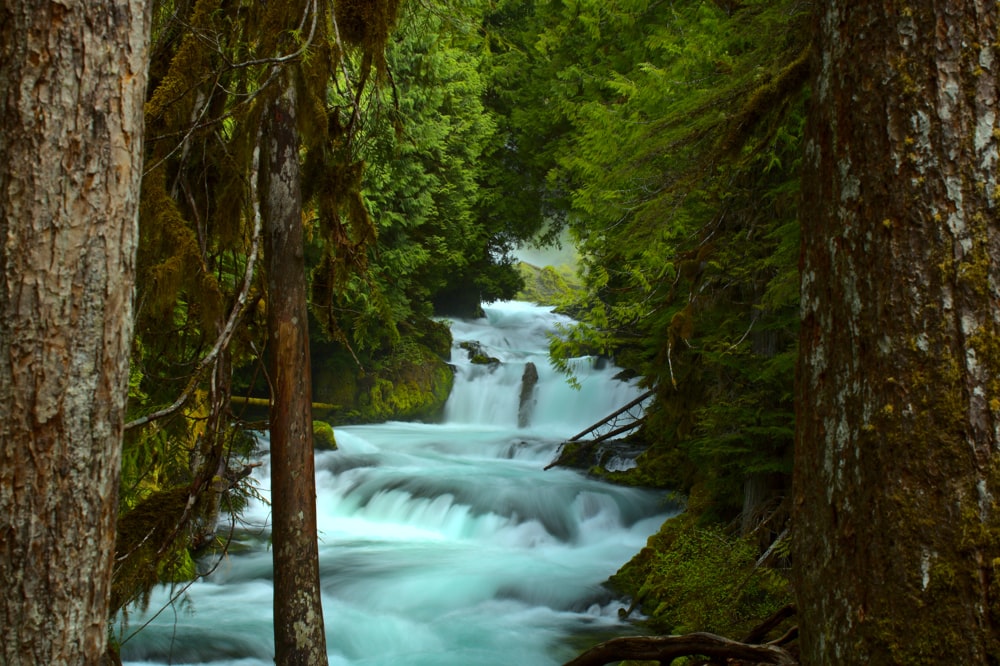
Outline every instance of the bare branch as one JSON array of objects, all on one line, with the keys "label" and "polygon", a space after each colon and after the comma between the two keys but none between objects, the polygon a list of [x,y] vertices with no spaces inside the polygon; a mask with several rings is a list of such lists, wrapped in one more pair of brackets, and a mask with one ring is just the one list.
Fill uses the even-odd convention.
[{"label": "bare branch", "polygon": [[753,645],[731,640],[714,634],[700,632],[679,636],[641,636],[616,638],[601,643],[568,662],[563,666],[600,666],[624,660],[657,660],[667,663],[679,657],[700,655],[714,658],[737,659],[753,663],[772,664],[779,666],[797,666],[798,662],[785,650],[774,645]]},{"label": "bare branch", "polygon": [[744,637],[742,642],[752,644],[757,643],[764,639],[768,633],[776,628],[787,619],[795,615],[797,611],[794,605],[788,604],[777,611],[755,628],[748,634]]},{"label": "bare branch", "polygon": [[262,222],[256,192],[257,171],[259,167],[259,146],[254,150],[252,171],[249,184],[254,215],[254,223],[251,247],[249,253],[242,286],[224,329],[207,355],[200,360],[187,387],[170,406],[128,422],[124,426],[126,431],[146,424],[174,413],[183,406],[193,393],[198,383],[198,378],[202,371],[214,363],[221,351],[227,347],[243,314],[252,283],[260,243]]}]

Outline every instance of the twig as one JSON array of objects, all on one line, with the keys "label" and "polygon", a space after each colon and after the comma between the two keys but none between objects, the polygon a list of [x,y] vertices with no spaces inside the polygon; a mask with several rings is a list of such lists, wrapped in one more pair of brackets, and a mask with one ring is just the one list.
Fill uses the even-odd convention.
[{"label": "twig", "polygon": [[798,662],[786,650],[774,645],[753,645],[735,641],[711,633],[694,633],[681,636],[641,636],[616,638],[601,643],[568,662],[563,666],[599,666],[625,660],[656,660],[667,663],[679,657],[701,655],[715,658],[744,660],[754,663],[774,664],[778,666],[797,666]]},{"label": "twig", "polygon": [[254,224],[252,241],[242,285],[235,304],[224,329],[207,355],[200,360],[193,373],[191,381],[182,393],[170,406],[135,419],[123,425],[126,431],[146,424],[174,413],[184,405],[196,388],[199,374],[213,363],[220,353],[229,343],[241,318],[252,283],[256,261],[259,251],[262,223],[256,192],[256,176],[259,165],[259,145],[254,149],[252,171],[250,181],[251,200],[254,212]]}]

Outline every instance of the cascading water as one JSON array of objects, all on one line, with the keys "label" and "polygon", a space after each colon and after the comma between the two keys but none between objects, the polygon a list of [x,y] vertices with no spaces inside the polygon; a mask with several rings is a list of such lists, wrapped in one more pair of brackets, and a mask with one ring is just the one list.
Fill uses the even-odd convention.
[{"label": "cascading water", "polygon": [[[548,362],[547,335],[567,319],[544,308],[523,303],[502,303],[486,308],[486,319],[453,322],[455,342],[474,341],[501,364],[473,364],[464,350],[455,349],[456,380],[443,424],[395,423],[337,428],[338,451],[316,454],[321,577],[330,662],[333,666],[510,666],[545,666],[562,663],[575,655],[567,640],[577,634],[611,632],[618,626],[617,608],[600,584],[643,545],[669,512],[657,493],[608,485],[567,470],[543,470],[562,441],[639,395],[635,387],[612,379],[615,370],[581,358],[575,367],[581,389],[573,390]],[[201,664],[261,666],[273,663],[271,555],[266,544],[267,507],[253,506],[245,518],[262,526],[256,535],[241,532],[241,545],[208,576],[189,587],[180,601],[169,604],[170,590],[157,590],[146,614],[132,613],[129,626],[135,629],[160,610],[148,625],[122,646],[125,664]],[[528,422],[519,426],[522,374],[530,361],[538,371]],[[266,496],[267,463],[259,475]]]}]

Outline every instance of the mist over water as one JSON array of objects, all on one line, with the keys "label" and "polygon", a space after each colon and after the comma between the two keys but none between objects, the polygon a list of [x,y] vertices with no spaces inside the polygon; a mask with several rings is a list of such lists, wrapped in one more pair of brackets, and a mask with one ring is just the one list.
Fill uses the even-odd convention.
[{"label": "mist over water", "polygon": [[[619,604],[601,584],[637,551],[671,511],[659,493],[604,484],[568,470],[543,470],[563,441],[638,395],[637,388],[612,379],[616,369],[585,358],[575,362],[582,390],[574,391],[547,361],[548,333],[570,320],[535,305],[502,302],[486,308],[487,318],[451,323],[456,343],[474,339],[502,363],[491,367],[472,364],[464,350],[453,350],[456,380],[443,424],[393,423],[336,428],[339,450],[316,454],[321,579],[330,663],[339,666],[544,666],[560,664],[576,654],[566,639],[581,634],[616,629]],[[245,518],[256,528],[240,531],[238,547],[206,578],[195,583],[171,606],[167,587],[155,592],[148,613],[131,613],[131,629],[165,606],[146,628],[122,647],[125,664],[205,664],[252,666],[273,664],[271,555],[267,544],[269,512],[263,504],[252,506]],[[518,428],[518,410],[524,364],[534,362],[539,375],[530,422]],[[267,495],[268,460],[257,475]]]}]

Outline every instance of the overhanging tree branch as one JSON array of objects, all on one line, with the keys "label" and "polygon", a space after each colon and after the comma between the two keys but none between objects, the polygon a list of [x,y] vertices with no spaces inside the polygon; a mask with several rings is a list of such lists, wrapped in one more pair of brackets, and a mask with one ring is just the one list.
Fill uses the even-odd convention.
[{"label": "overhanging tree branch", "polygon": [[201,373],[215,362],[219,355],[228,345],[243,314],[252,283],[256,261],[259,251],[262,224],[256,191],[257,172],[259,167],[259,147],[254,150],[252,171],[250,181],[251,200],[254,212],[254,223],[251,246],[248,257],[242,286],[234,306],[223,330],[208,354],[199,361],[186,388],[170,406],[143,416],[128,422],[123,426],[126,431],[149,423],[155,420],[171,415],[184,405],[197,387]]}]

